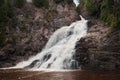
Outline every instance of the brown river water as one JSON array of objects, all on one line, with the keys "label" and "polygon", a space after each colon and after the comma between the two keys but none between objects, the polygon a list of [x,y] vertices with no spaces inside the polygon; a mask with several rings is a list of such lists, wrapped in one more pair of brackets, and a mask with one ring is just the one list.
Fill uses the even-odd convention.
[{"label": "brown river water", "polygon": [[82,71],[78,70],[74,71],[54,71],[56,72],[52,71],[47,72],[41,71],[28,71],[21,69],[6,69],[8,70],[4,69],[0,69],[0,80],[120,80],[120,72],[116,71]]}]

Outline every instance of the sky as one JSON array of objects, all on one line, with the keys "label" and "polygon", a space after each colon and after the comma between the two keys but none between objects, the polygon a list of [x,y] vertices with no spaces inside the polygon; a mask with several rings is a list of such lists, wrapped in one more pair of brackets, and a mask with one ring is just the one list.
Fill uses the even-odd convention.
[{"label": "sky", "polygon": [[25,0],[28,2],[32,2],[32,0]]},{"label": "sky", "polygon": [[[74,4],[75,2],[76,8],[79,4],[79,0],[73,0]],[[28,2],[32,2],[32,0],[25,0]]]},{"label": "sky", "polygon": [[74,4],[75,2],[76,8],[79,4],[79,0],[73,0]]}]

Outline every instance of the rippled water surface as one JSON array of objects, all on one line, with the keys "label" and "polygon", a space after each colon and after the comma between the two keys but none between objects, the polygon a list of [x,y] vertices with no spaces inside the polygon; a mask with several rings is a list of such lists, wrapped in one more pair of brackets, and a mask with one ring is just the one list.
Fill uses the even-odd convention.
[{"label": "rippled water surface", "polygon": [[5,70],[0,70],[0,80],[120,80],[120,72],[114,71],[54,71],[56,72],[52,71],[47,72],[41,71],[26,71],[22,69],[6,69],[8,70],[3,69]]}]

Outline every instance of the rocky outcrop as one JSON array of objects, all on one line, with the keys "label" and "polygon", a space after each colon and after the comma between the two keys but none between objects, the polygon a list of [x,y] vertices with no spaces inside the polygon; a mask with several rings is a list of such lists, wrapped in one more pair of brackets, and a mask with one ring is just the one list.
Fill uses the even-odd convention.
[{"label": "rocky outcrop", "polygon": [[82,69],[99,70],[119,70],[120,68],[120,46],[117,42],[119,37],[117,36],[119,35],[117,31],[115,32],[111,32],[111,28],[107,27],[108,26],[104,24],[104,23],[99,20],[95,20],[94,22],[93,20],[94,24],[93,22],[90,28],[89,26],[88,33],[88,34],[79,41],[76,46],[76,55],[78,55],[77,61],[78,60],[80,62]]},{"label": "rocky outcrop", "polygon": [[76,20],[76,16],[77,14],[75,10],[75,5],[73,4],[62,3],[56,4],[52,1],[50,1],[50,5],[49,9],[41,8],[37,8],[30,3],[27,3],[23,8],[15,10],[16,16],[18,20],[17,22],[17,26],[14,28],[8,27],[6,33],[7,38],[5,43],[3,47],[0,48],[0,65],[1,63],[0,67],[8,67],[13,66],[17,63],[23,60],[25,60],[29,58],[31,56],[36,54],[41,51],[41,50],[45,45],[48,40],[50,35],[57,29],[63,26],[69,25],[72,22]]},{"label": "rocky outcrop", "polygon": [[[120,38],[120,31],[119,27],[120,25],[116,23],[119,23],[119,8],[117,7],[120,3],[118,0],[85,0],[81,0],[80,4],[77,9],[77,11],[80,15],[81,14],[90,21],[91,24],[89,25],[88,34],[79,41],[78,42],[76,45],[76,54],[74,55],[77,55],[76,60],[78,60],[81,65],[82,69],[97,70],[119,70],[120,68],[120,57],[119,59],[120,53],[120,42],[119,44]],[[117,17],[115,21],[114,22],[114,17]],[[110,15],[112,15],[114,16],[110,18]],[[102,20],[104,21],[101,21]],[[115,24],[112,24],[113,23]]]}]

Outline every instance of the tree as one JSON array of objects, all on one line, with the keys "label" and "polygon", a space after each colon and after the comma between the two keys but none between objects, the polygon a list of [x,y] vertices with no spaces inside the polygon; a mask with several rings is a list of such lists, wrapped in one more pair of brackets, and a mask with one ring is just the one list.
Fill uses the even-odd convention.
[{"label": "tree", "polygon": [[33,0],[33,4],[37,7],[39,8],[44,7],[47,9],[49,8],[49,1],[47,0]]},{"label": "tree", "polygon": [[24,6],[25,2],[25,0],[14,0],[14,3],[15,7],[20,8],[22,8]]}]

